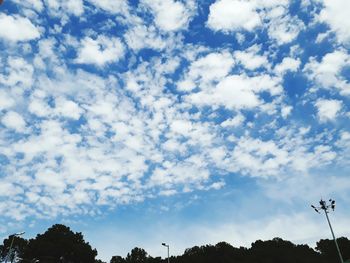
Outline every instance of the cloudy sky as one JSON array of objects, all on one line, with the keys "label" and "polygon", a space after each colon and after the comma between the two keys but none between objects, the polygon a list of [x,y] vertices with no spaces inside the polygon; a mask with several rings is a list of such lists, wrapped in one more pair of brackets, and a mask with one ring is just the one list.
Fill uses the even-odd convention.
[{"label": "cloudy sky", "polygon": [[277,236],[297,242],[315,245],[315,240],[331,237],[325,220],[310,208],[310,204],[318,202],[321,197],[337,199],[338,207],[331,217],[337,235],[349,235],[350,169],[350,4],[347,0],[23,0],[5,0],[0,9],[0,238],[21,230],[26,230],[26,238],[33,237],[55,223],[65,223],[75,231],[82,231],[89,242],[98,249],[100,259],[109,260],[112,255],[124,255],[135,246],[143,247],[153,256],[167,256],[160,242],[170,243],[171,254],[180,254],[187,247],[226,240],[236,246],[247,246],[257,239],[269,239]]}]

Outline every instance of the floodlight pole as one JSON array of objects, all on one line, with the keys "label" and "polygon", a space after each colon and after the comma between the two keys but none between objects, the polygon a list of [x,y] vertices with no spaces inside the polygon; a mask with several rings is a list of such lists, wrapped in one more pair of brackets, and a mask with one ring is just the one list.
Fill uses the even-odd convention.
[{"label": "floodlight pole", "polygon": [[344,263],[343,258],[340,251],[334,232],[329,219],[328,213],[330,208],[334,211],[335,205],[335,201],[331,199],[329,200],[330,202],[331,203],[327,205],[326,201],[325,201],[321,199],[319,203],[321,205],[318,207],[316,207],[312,205],[310,206],[318,213],[320,213],[320,209],[324,211],[328,224],[330,228],[333,239],[335,243],[336,247],[340,260],[341,263]]},{"label": "floodlight pole", "polygon": [[[7,263],[8,257],[11,257],[12,248],[15,236],[20,236],[24,234],[26,232],[19,232],[21,233],[16,233],[12,235],[12,238],[8,254],[7,255],[5,261],[5,263]],[[12,258],[11,261],[12,263]]]},{"label": "floodlight pole", "polygon": [[163,246],[167,247],[167,263],[170,263],[169,252],[169,245],[165,243],[162,243]]},{"label": "floodlight pole", "polygon": [[327,220],[328,223],[332,234],[333,239],[335,243],[337,250],[341,263],[344,263],[339,247],[335,237],[334,232],[329,219],[328,215],[328,211],[325,209],[324,208],[324,212],[326,216]]}]

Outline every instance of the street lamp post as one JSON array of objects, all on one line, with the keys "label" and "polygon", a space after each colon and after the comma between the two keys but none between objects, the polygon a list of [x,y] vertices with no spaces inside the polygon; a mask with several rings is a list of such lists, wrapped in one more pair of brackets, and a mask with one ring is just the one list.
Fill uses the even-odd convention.
[{"label": "street lamp post", "polygon": [[329,204],[325,203],[327,202],[321,199],[319,203],[321,205],[318,207],[316,207],[313,205],[310,206],[318,213],[320,213],[320,209],[324,211],[327,221],[331,231],[332,236],[334,240],[336,247],[340,260],[341,263],[344,263],[339,247],[336,239],[334,233],[333,229],[330,222],[328,214],[330,209],[332,209],[333,212],[335,208],[335,200],[329,199]]},{"label": "street lamp post", "polygon": [[167,262],[170,263],[169,254],[169,245],[165,243],[162,243],[163,246],[167,247]]},{"label": "street lamp post", "polygon": [[[5,261],[5,263],[7,263],[8,257],[11,257],[12,248],[15,236],[20,236],[24,234],[26,232],[19,232],[21,233],[16,233],[12,235],[12,238],[8,254],[7,255]],[[12,263],[12,260],[11,261]]]}]

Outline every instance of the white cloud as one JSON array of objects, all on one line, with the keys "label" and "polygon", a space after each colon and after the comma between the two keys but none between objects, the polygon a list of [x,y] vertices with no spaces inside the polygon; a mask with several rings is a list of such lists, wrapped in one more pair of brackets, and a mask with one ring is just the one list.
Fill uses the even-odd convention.
[{"label": "white cloud", "polygon": [[227,75],[234,64],[233,58],[231,54],[227,52],[221,53],[210,53],[204,57],[200,58],[191,64],[189,74],[192,79],[201,78],[205,80],[210,80],[219,79]]},{"label": "white cloud", "polygon": [[350,26],[350,22],[348,18],[350,6],[350,2],[346,0],[322,0],[324,7],[320,13],[319,20],[322,22],[328,23],[330,27],[336,34],[339,41],[345,43],[350,43],[350,32],[349,30]]},{"label": "white cloud", "polygon": [[256,10],[256,5],[252,1],[232,0],[218,0],[210,6],[210,11],[208,19],[207,24],[212,30],[219,31],[230,32],[243,29],[250,31],[257,27],[261,25],[261,20]]},{"label": "white cloud", "polygon": [[274,71],[279,74],[283,74],[287,72],[288,71],[294,72],[298,70],[300,66],[300,59],[296,59],[289,57],[285,57],[280,64],[276,65]]},{"label": "white cloud", "polygon": [[296,17],[291,17],[286,6],[281,5],[273,8],[266,13],[265,18],[269,20],[268,29],[269,34],[270,38],[276,40],[279,45],[285,44],[290,42],[296,39],[299,34],[305,27],[304,23]]},{"label": "white cloud", "polygon": [[103,66],[106,64],[118,61],[124,56],[124,47],[121,41],[117,38],[109,38],[101,35],[94,39],[87,37],[81,40],[81,46],[78,48],[77,57],[75,60],[76,63],[83,64],[94,64],[98,66]]},{"label": "white cloud", "polygon": [[247,173],[253,176],[265,176],[276,175],[280,172],[280,168],[286,166],[290,161],[290,157],[288,151],[278,146],[275,142],[271,141],[263,141],[256,139],[243,138],[239,140],[239,141],[232,154],[232,161],[237,168],[241,170],[243,173]]},{"label": "white cloud", "polygon": [[32,85],[33,81],[33,77],[34,69],[32,65],[27,61],[22,58],[18,57],[8,57],[7,61],[8,63],[5,72],[9,73],[6,75],[0,75],[0,83],[11,87],[15,86],[22,87],[25,89],[29,89]]},{"label": "white cloud", "polygon": [[335,120],[342,108],[342,101],[338,100],[318,99],[315,104],[317,108],[318,112],[317,112],[320,122],[325,122]]},{"label": "white cloud", "polygon": [[291,106],[283,106],[281,110],[281,116],[285,119],[291,114],[293,107]]},{"label": "white cloud", "polygon": [[52,114],[52,110],[48,103],[47,98],[47,94],[44,90],[36,89],[32,94],[30,98],[29,97],[28,107],[28,111],[32,114],[34,114],[39,117],[46,117]]},{"label": "white cloud", "polygon": [[123,13],[121,14],[126,14],[128,9],[127,1],[125,0],[112,1],[108,0],[87,0],[96,6],[104,10],[114,14]]},{"label": "white cloud", "polygon": [[29,108],[28,108],[30,113],[34,114],[39,117],[44,117],[49,115],[51,111],[50,107],[49,106],[46,102],[36,98],[30,101]]},{"label": "white cloud", "polygon": [[40,37],[40,33],[36,26],[32,24],[30,20],[27,18],[16,15],[12,15],[14,16],[4,14],[0,14],[0,38],[11,41],[15,42],[20,41],[27,41],[35,39]]},{"label": "white cloud", "polygon": [[17,5],[21,5],[27,8],[32,8],[39,12],[43,10],[43,2],[40,0],[13,0]]},{"label": "white cloud", "polygon": [[331,32],[333,31],[330,30],[324,33],[320,33],[318,34],[316,39],[316,43],[320,44],[321,43],[328,37],[329,37]]},{"label": "white cloud", "polygon": [[171,123],[171,130],[174,132],[185,136],[189,134],[189,133],[192,129],[192,124],[190,122],[182,120],[176,120]]},{"label": "white cloud", "polygon": [[26,123],[21,115],[16,112],[12,111],[11,111],[9,112],[8,112],[3,116],[1,121],[4,126],[10,129],[12,129],[18,132],[22,132],[25,130],[26,124]]},{"label": "white cloud", "polygon": [[198,80],[200,85],[206,85],[213,81],[217,81],[228,75],[230,71],[233,67],[235,63],[232,54],[226,51],[221,52],[217,52],[208,54],[206,56],[198,58],[197,60],[191,63],[189,70],[184,80],[178,83],[178,87],[180,90],[187,91],[193,90],[196,86],[196,83]]},{"label": "white cloud", "polygon": [[15,100],[5,91],[4,90],[0,90],[0,111],[4,109],[10,108],[11,106],[15,105]]},{"label": "white cloud", "polygon": [[191,16],[193,12],[190,7],[193,6],[192,1],[187,1],[186,5],[179,1],[169,0],[143,0],[142,3],[151,8],[152,11],[155,17],[155,22],[157,26],[161,29],[165,31],[173,31],[180,30],[186,28],[190,20]]},{"label": "white cloud", "polygon": [[210,6],[210,11],[207,23],[208,27],[215,31],[222,31],[226,33],[243,30],[252,31],[256,28],[266,26],[268,30],[269,36],[279,44],[285,44],[294,40],[298,35],[301,30],[305,28],[303,22],[296,17],[291,17],[288,12],[289,0],[279,1],[233,0],[218,0]]},{"label": "white cloud", "polygon": [[281,94],[282,90],[277,79],[272,78],[269,76],[265,75],[253,77],[249,77],[244,75],[232,75],[221,80],[214,88],[212,87],[187,96],[187,100],[192,103],[198,105],[224,106],[229,109],[251,109],[263,104],[263,101],[259,98],[259,93],[265,91],[269,92],[273,96]]},{"label": "white cloud", "polygon": [[124,36],[126,42],[129,47],[130,48],[137,51],[144,48],[151,48],[157,50],[161,50],[165,48],[166,47],[166,43],[162,38],[157,32],[155,28],[152,26],[148,27],[144,25],[137,25],[128,30]]},{"label": "white cloud", "polygon": [[344,165],[344,166],[348,166],[350,163],[350,157],[349,159],[350,153],[350,132],[344,130],[340,132],[340,134],[339,138],[336,142],[335,145],[340,149],[341,149],[342,154],[340,155],[341,161]]},{"label": "white cloud", "polygon": [[245,120],[244,116],[241,114],[239,114],[234,117],[235,118],[228,119],[221,123],[221,126],[225,128],[226,127],[236,127],[242,124]]},{"label": "white cloud", "polygon": [[256,138],[244,136],[233,140],[235,143],[235,147],[233,151],[229,153],[227,157],[218,164],[222,167],[229,171],[238,172],[251,176],[260,177],[282,177],[288,175],[292,172],[307,174],[310,169],[316,167],[325,166],[331,163],[337,157],[337,153],[328,145],[320,140],[318,146],[314,147],[310,140],[305,137],[306,132],[302,129],[298,131],[289,127],[290,131],[280,127],[278,139],[267,140],[263,140]]},{"label": "white cloud", "polygon": [[171,196],[177,193],[177,191],[173,189],[168,189],[170,190],[164,190],[160,191],[159,195],[160,194],[162,196]]},{"label": "white cloud", "polygon": [[196,165],[190,162],[184,162],[168,167],[162,168],[155,170],[153,174],[150,179],[150,185],[154,186],[155,185],[159,185],[167,187],[171,187],[172,184],[176,184],[180,183],[185,184],[198,183],[204,181],[208,179],[210,174],[206,169],[201,169]]},{"label": "white cloud", "polygon": [[70,100],[67,100],[61,97],[62,98],[57,98],[55,101],[55,109],[56,113],[65,117],[71,118],[76,120],[79,119],[83,111],[76,103]]},{"label": "white cloud", "polygon": [[346,67],[350,66],[350,57],[348,53],[341,49],[335,51],[331,53],[327,53],[319,63],[315,58],[311,58],[308,64],[305,65],[304,70],[307,74],[305,75],[310,79],[316,82],[318,88],[331,89],[336,88],[343,95],[350,95],[350,84],[348,80],[342,75],[342,70]]},{"label": "white cloud", "polygon": [[[307,172],[310,168],[332,163],[338,156],[331,145],[315,136],[295,128],[281,118],[292,118],[292,109],[282,87],[284,72],[298,70],[300,63],[294,47],[282,62],[271,69],[271,65],[279,54],[276,43],[286,43],[295,39],[300,28],[292,29],[300,22],[288,14],[288,1],[267,0],[255,1],[218,1],[212,5],[207,25],[213,29],[227,32],[258,29],[270,33],[271,46],[259,45],[258,35],[252,42],[258,45],[239,51],[229,43],[223,47],[213,48],[204,44],[185,43],[184,35],[175,31],[187,28],[194,12],[194,1],[141,1],[135,13],[148,12],[139,17],[128,9],[127,1],[89,0],[95,6],[87,5],[86,12],[108,12],[116,17],[84,31],[85,36],[79,41],[74,34],[62,36],[63,22],[49,29],[48,37],[39,41],[32,49],[24,47],[10,53],[19,55],[2,58],[6,65],[0,75],[0,81],[4,88],[0,90],[0,108],[4,113],[18,111],[29,119],[1,117],[0,150],[10,161],[1,168],[5,170],[2,189],[12,191],[14,196],[7,195],[5,203],[21,207],[14,216],[7,212],[5,217],[23,218],[27,216],[52,217],[59,215],[98,213],[102,205],[109,207],[142,201],[146,198],[201,190],[220,189],[225,182],[218,176],[231,173],[262,177],[279,176],[289,170]],[[329,56],[309,67],[311,80],[320,80],[318,70],[335,77],[336,86],[347,81],[341,75],[348,62],[346,50],[339,50],[340,55]],[[119,61],[127,53],[119,34],[133,52],[127,54],[128,59],[121,73],[117,67],[103,72],[88,73],[71,65],[65,56],[73,47],[78,51],[74,62],[100,66]],[[75,3],[50,0],[50,6],[55,14],[62,13],[62,20],[71,23],[67,15],[68,5]],[[28,136],[11,137],[11,143],[4,136],[14,131],[32,131]],[[81,15],[84,9],[77,0],[74,6],[69,6],[73,13]],[[103,29],[118,37],[95,34],[103,23]],[[227,3],[244,9],[222,10]],[[242,41],[250,41],[250,35],[237,34]],[[144,48],[154,49],[159,52],[153,52],[137,53]],[[236,17],[225,17],[226,12],[238,12]],[[85,25],[87,17],[82,15],[78,21]],[[14,181],[21,181],[21,185],[14,187]],[[293,27],[286,24],[287,19],[293,22]],[[122,29],[117,32],[112,30],[120,25]],[[281,133],[280,120],[285,126]],[[38,19],[36,23],[47,21]]]},{"label": "white cloud", "polygon": [[269,63],[267,58],[268,57],[257,54],[259,52],[259,48],[257,46],[253,46],[244,51],[238,51],[234,52],[234,57],[246,68],[250,70],[253,70],[262,67],[268,67]]},{"label": "white cloud", "polygon": [[44,0],[50,13],[56,16],[61,16],[62,18],[62,14],[66,13],[76,15],[74,16],[79,16],[83,14],[84,12],[84,5],[82,0],[67,0],[63,1],[57,0]]},{"label": "white cloud", "polygon": [[56,39],[51,37],[52,38],[46,38],[41,40],[38,44],[40,57],[44,59],[50,59],[53,61],[58,61],[57,54],[55,54],[55,46],[58,44]]}]

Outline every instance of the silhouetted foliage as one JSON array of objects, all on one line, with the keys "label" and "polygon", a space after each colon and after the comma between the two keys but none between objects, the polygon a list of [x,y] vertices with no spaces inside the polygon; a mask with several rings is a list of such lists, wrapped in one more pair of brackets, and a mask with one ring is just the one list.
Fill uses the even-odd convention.
[{"label": "silhouetted foliage", "polygon": [[[23,255],[24,250],[28,243],[28,241],[20,237],[11,235],[3,241],[3,243],[0,247],[0,261],[4,261],[9,254],[8,262],[9,261],[14,261],[15,258],[21,258]],[[13,242],[11,251],[12,251],[10,255],[9,251],[12,240],[13,237]]]},{"label": "silhouetted foliage", "polygon": [[54,263],[58,262],[75,263],[95,263],[95,258],[97,254],[96,250],[91,248],[90,243],[85,242],[81,233],[75,233],[70,230],[70,228],[59,224],[55,224],[44,233],[45,234],[39,235],[34,239],[29,240],[29,243],[25,249],[23,258],[26,259],[22,262],[28,262],[28,260],[33,260],[37,259],[40,262]]},{"label": "silhouetted foliage", "polygon": [[136,247],[135,248],[131,250],[131,252],[127,254],[126,261],[126,263],[146,263],[148,258],[148,254],[147,253],[144,249]]},{"label": "silhouetted foliage", "polygon": [[[334,240],[324,239],[322,239],[316,243],[316,250],[320,252],[323,258],[327,263],[334,262],[340,262],[340,261],[336,247]],[[350,240],[344,237],[342,237],[337,239],[337,242],[339,246],[344,261],[346,261],[350,260]]]},{"label": "silhouetted foliage", "polygon": [[110,263],[125,263],[126,262],[125,259],[120,256],[113,256],[110,261]]},{"label": "silhouetted foliage", "polygon": [[[282,263],[338,263],[339,260],[336,248],[333,240],[323,239],[318,242],[315,250],[306,245],[296,245],[289,241],[278,238],[274,239],[265,241],[258,240],[252,243],[250,248],[241,247],[237,248],[226,242],[221,242],[214,245],[195,246],[184,251],[183,255],[170,257],[170,263]],[[12,258],[8,258],[9,261],[17,258],[19,262],[26,263],[30,262],[57,263],[106,263],[96,258],[98,252],[90,246],[88,242],[85,242],[82,233],[75,233],[71,231],[69,227],[57,224],[48,229],[44,234],[38,234],[35,239],[26,240],[20,237],[14,237]],[[118,256],[113,256],[109,263],[167,263],[167,259],[159,257],[152,257],[142,248],[135,247],[125,258]],[[344,260],[350,260],[350,240],[344,237],[338,239],[338,243]],[[0,261],[4,261],[9,251],[12,235],[5,239],[0,247]]]},{"label": "silhouetted foliage", "polygon": [[225,263],[232,262],[244,262],[244,258],[247,254],[247,250],[244,248],[235,248],[231,245],[225,242],[221,242],[214,246],[208,245],[199,247],[197,246],[185,250],[184,254],[176,259],[175,262],[183,263],[198,262],[208,263],[211,262]]},{"label": "silhouetted foliage", "polygon": [[[296,245],[289,241],[284,240],[280,238],[275,238],[271,240],[263,241],[259,240],[252,243],[251,248],[245,248],[243,247],[237,248],[225,242],[221,242],[215,245],[196,246],[186,249],[183,255],[177,256],[173,256],[169,259],[171,263],[282,263],[337,263],[338,258],[334,258],[334,254],[333,247],[335,250],[334,241],[328,240],[322,240],[318,243],[318,252],[306,245]],[[146,253],[143,249],[135,248],[129,253],[125,259],[119,256],[114,259],[111,263],[123,263],[128,262],[166,263],[167,259],[153,258]],[[342,250],[346,256],[349,255],[350,247],[350,241],[342,237],[339,241]],[[332,257],[331,261],[328,260]]]},{"label": "silhouetted foliage", "polygon": [[263,263],[276,263],[283,262],[288,263],[315,262],[319,262],[320,258],[320,255],[312,249],[307,246],[298,246],[288,241],[278,238],[274,238],[273,240],[265,241],[259,240],[253,243],[250,252],[250,262]]},{"label": "silhouetted foliage", "polygon": [[[149,256],[147,260],[147,263],[159,263],[163,262],[161,258],[162,257],[158,257],[154,258],[150,256]],[[166,262],[165,260],[164,262]]]}]

